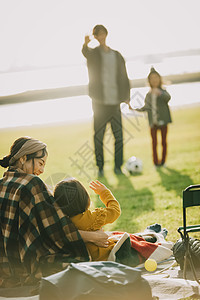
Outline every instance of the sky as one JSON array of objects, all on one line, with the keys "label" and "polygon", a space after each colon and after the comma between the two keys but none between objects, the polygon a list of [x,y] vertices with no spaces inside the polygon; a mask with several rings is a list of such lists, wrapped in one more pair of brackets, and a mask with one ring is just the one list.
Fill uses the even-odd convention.
[{"label": "sky", "polygon": [[[107,41],[109,46],[120,51],[127,61],[129,79],[142,78],[148,74],[151,65],[141,61],[128,61],[129,58],[139,55],[145,55],[195,49],[200,49],[200,41],[199,36],[200,20],[199,16],[200,6],[200,0],[122,0],[103,0],[99,1],[93,0],[0,0],[0,35],[1,39],[0,56],[0,96],[12,94],[29,90],[60,87],[71,85],[87,84],[88,80],[85,59],[81,52],[84,36],[92,33],[92,28],[97,24],[103,24],[109,30]],[[43,122],[48,122],[56,119],[60,120],[63,116],[63,120],[71,118],[72,114],[81,118],[77,112],[77,106],[81,107],[80,111],[91,116],[92,112],[90,98],[85,99],[83,109],[83,97],[78,106],[73,99],[54,101],[39,104],[44,106],[44,110],[48,109],[49,119]],[[200,71],[200,56],[196,57],[168,58],[155,66],[162,75]],[[35,122],[35,115],[33,112],[34,120],[30,119],[28,111],[37,112],[38,103],[32,103],[20,104],[16,106],[1,106],[1,120],[0,127],[17,125],[15,118],[22,113],[20,118],[24,124],[31,124]],[[171,87],[172,98],[179,102],[199,101],[199,84],[195,89],[193,84],[192,91],[190,86]],[[51,69],[27,72],[13,72],[17,70],[23,70],[32,68],[56,67]],[[7,114],[15,113],[12,119],[14,123],[6,124]],[[70,116],[63,115],[66,110],[65,105],[69,105]],[[28,119],[24,121],[25,109],[27,109]],[[94,47],[98,44],[93,40],[89,46]]]},{"label": "sky", "polygon": [[[160,0],[103,0],[99,1],[93,0],[75,0],[71,1],[65,0],[0,0],[0,35],[1,39],[0,56],[0,71],[4,71],[10,68],[32,66],[38,67],[70,65],[83,63],[84,59],[81,53],[81,49],[84,39],[84,34],[91,34],[94,25],[99,24],[104,24],[109,31],[107,43],[113,48],[119,50],[126,58],[141,54],[162,53],[181,50],[194,49],[200,49],[200,41],[199,36],[200,20],[199,16],[200,6],[200,0],[170,0],[166,1]],[[95,47],[95,42],[91,42],[91,46]]]}]

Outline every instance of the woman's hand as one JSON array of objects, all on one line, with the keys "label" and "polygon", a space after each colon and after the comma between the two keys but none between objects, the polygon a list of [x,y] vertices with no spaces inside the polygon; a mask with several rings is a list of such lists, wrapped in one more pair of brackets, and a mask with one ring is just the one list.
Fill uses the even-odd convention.
[{"label": "woman's hand", "polygon": [[104,248],[108,247],[109,243],[108,238],[109,236],[103,230],[93,231],[83,231],[79,230],[79,234],[80,233],[82,238],[85,243],[88,242],[94,243],[96,245],[100,247],[104,247]]},{"label": "woman's hand", "polygon": [[106,190],[108,190],[108,188],[103,184],[97,180],[95,181],[91,181],[89,186],[95,193],[99,195]]}]

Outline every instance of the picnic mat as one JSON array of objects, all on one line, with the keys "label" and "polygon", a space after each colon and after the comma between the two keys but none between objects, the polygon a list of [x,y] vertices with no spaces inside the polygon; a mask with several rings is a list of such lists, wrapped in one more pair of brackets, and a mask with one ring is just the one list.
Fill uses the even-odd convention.
[{"label": "picnic mat", "polygon": [[[153,296],[158,298],[154,299],[183,299],[187,297],[194,296],[200,299],[200,285],[194,280],[193,275],[190,271],[187,271],[187,280],[183,279],[183,272],[172,257],[172,258],[163,262],[159,263],[156,271],[152,273],[153,272],[148,272],[142,267],[138,268],[141,270],[142,275],[149,283],[151,287]],[[0,289],[0,300],[34,300],[39,300],[39,295],[32,296],[32,287],[22,287],[24,288],[4,289]],[[200,278],[200,269],[197,273],[197,277]]]},{"label": "picnic mat", "polygon": [[[151,287],[153,296],[158,297],[158,299],[183,299],[187,297],[195,296],[200,300],[200,286],[194,279],[192,272],[189,269],[186,274],[187,276],[187,280],[183,278],[183,272],[177,264],[173,257],[163,262],[158,265],[156,272],[148,272],[143,268],[141,269],[142,275],[149,283]],[[196,274],[197,274],[197,278],[200,278],[200,270],[198,270]]]}]

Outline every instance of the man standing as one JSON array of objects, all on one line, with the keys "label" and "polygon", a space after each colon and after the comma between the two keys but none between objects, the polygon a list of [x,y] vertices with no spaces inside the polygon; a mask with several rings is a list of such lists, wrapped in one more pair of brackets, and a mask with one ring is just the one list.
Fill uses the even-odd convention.
[{"label": "man standing", "polygon": [[85,42],[82,49],[82,53],[86,57],[89,77],[89,95],[92,99],[92,104],[94,115],[94,140],[96,163],[99,169],[98,173],[99,177],[104,175],[104,169],[103,140],[107,123],[111,123],[111,127],[115,140],[115,157],[114,172],[117,174],[122,174],[121,167],[123,163],[123,137],[120,104],[121,102],[125,102],[129,103],[130,99],[130,86],[125,64],[125,60],[119,52],[112,49],[106,45],[106,39],[108,32],[106,28],[102,25],[96,25],[93,29],[94,38],[99,42],[99,46],[93,49],[88,47],[90,40],[90,36],[85,36]]}]

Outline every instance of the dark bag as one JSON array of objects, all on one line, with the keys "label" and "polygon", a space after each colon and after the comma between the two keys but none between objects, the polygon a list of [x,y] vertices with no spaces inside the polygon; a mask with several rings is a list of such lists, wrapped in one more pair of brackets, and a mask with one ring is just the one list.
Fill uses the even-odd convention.
[{"label": "dark bag", "polygon": [[[189,249],[194,266],[199,268],[200,266],[200,240],[189,237]],[[184,258],[186,250],[184,240],[180,239],[174,244],[173,249],[173,253],[176,261],[180,266],[181,269],[183,269],[184,263]],[[188,265],[189,267],[189,264]]]},{"label": "dark bag", "polygon": [[42,277],[40,291],[40,300],[95,300],[110,300],[114,299],[119,300],[148,300],[153,299],[152,296],[151,289],[148,282],[141,276],[141,272],[138,270],[118,263],[107,261],[102,261],[98,262],[71,263],[67,269],[63,271],[45,278]]}]

